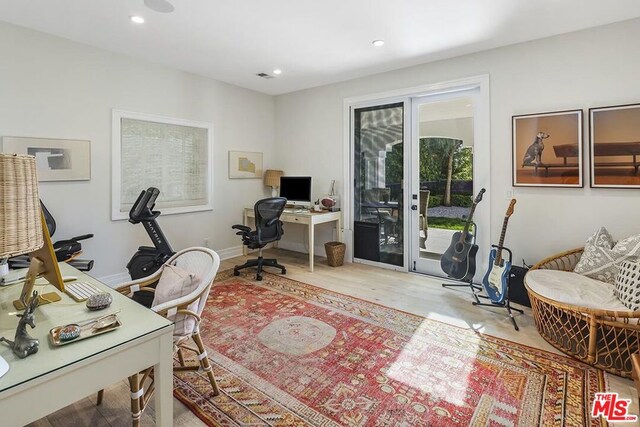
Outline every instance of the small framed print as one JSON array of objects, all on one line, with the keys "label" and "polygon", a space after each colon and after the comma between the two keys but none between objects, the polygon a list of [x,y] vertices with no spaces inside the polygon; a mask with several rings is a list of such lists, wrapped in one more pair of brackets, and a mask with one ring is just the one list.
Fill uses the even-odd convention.
[{"label": "small framed print", "polygon": [[229,151],[229,179],[246,178],[262,178],[263,172],[263,152]]},{"label": "small framed print", "polygon": [[594,188],[640,188],[640,104],[594,108],[589,109],[589,123],[590,133],[589,154],[591,177],[590,185]]},{"label": "small framed print", "polygon": [[582,158],[583,124],[583,114],[582,110],[565,111],[512,116],[512,178],[513,186],[552,187],[583,187],[583,162]]},{"label": "small framed print", "polygon": [[2,137],[2,152],[24,154],[35,156],[39,182],[90,180],[91,173],[90,140],[78,140],[22,137]]}]

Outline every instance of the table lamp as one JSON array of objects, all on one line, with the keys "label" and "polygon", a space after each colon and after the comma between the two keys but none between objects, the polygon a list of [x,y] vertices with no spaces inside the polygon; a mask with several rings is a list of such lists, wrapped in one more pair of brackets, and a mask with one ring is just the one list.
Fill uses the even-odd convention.
[{"label": "table lamp", "polygon": [[[31,156],[0,153],[0,283],[4,282],[8,269],[8,258],[19,255],[29,254],[31,259],[21,294],[20,299],[13,302],[16,309],[21,310],[27,306],[31,299],[35,279],[41,275],[60,290],[64,292],[64,285],[41,208],[39,199],[35,157]],[[58,301],[62,298],[56,293],[52,292],[39,296],[40,304]]]},{"label": "table lamp", "polygon": [[278,189],[280,186],[280,179],[284,173],[282,170],[266,170],[264,177],[264,185],[272,187],[272,197],[278,197]]}]

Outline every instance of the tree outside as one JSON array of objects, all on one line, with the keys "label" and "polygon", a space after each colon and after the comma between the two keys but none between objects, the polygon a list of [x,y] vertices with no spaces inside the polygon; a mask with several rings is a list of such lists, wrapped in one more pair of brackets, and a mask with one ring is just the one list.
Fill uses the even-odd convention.
[{"label": "tree outside", "polygon": [[[463,146],[462,140],[442,137],[420,138],[419,151],[420,160],[419,164],[420,188],[431,192],[429,203],[430,208],[441,206],[450,207],[468,207],[472,205],[473,189],[473,157],[472,148]],[[400,188],[403,177],[403,143],[393,145],[393,150],[386,155],[386,180],[387,186]],[[464,221],[447,220],[439,221],[436,217],[432,217],[429,224],[438,227],[437,222],[441,223],[443,228],[462,228]]]}]

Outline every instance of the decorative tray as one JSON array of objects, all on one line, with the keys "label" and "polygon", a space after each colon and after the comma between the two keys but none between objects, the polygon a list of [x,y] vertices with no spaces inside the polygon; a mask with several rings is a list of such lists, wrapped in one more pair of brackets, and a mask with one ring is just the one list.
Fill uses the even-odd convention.
[{"label": "decorative tray", "polygon": [[[50,330],[49,335],[51,343],[55,346],[60,346],[69,344],[109,332],[113,331],[120,327],[122,324],[115,313],[114,314],[104,316],[94,319],[88,321],[84,321],[77,324],[64,325],[55,327]],[[100,322],[105,322],[104,318],[114,317],[113,322],[109,322],[110,324],[100,328],[96,328]],[[60,337],[66,334],[70,337],[66,339]],[[74,337],[69,333],[74,332]]]}]

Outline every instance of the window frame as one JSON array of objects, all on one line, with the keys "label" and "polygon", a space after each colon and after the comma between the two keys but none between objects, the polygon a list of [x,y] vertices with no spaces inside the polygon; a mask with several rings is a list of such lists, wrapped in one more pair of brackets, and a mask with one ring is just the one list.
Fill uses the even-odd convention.
[{"label": "window frame", "polygon": [[174,118],[166,116],[115,109],[112,109],[112,178],[111,217],[112,221],[124,220],[129,218],[129,212],[121,212],[120,208],[122,204],[121,196],[122,178],[121,156],[122,152],[122,138],[121,127],[122,119],[128,119],[199,128],[207,130],[207,174],[206,178],[207,188],[207,203],[203,205],[196,205],[176,207],[162,207],[162,214],[167,215],[206,211],[212,211],[214,207],[214,187],[213,136],[214,128],[213,123]]}]

